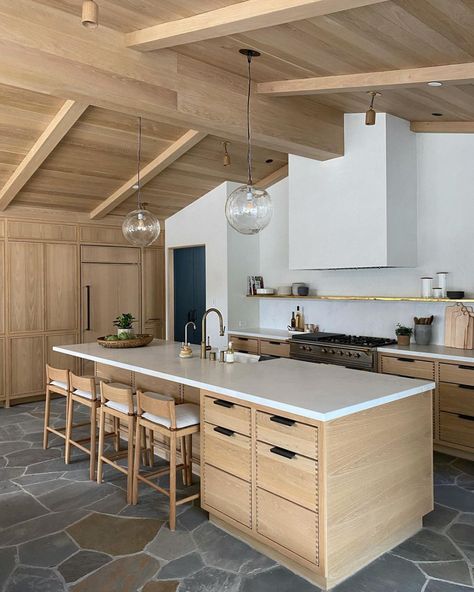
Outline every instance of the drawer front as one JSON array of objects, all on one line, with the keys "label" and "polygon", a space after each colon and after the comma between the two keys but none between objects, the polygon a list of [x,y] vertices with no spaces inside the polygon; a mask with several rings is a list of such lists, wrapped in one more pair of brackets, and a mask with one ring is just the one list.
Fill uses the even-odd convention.
[{"label": "drawer front", "polygon": [[256,507],[257,527],[257,532],[277,544],[314,564],[318,565],[318,515],[291,502],[257,487],[257,503]]},{"label": "drawer front", "polygon": [[452,414],[453,413],[440,412],[440,440],[443,441],[469,447],[474,448],[474,417]]},{"label": "drawer front", "polygon": [[204,421],[236,432],[245,435],[250,436],[250,431],[251,414],[249,408],[229,402],[227,400],[209,396],[204,396]]},{"label": "drawer front", "polygon": [[216,426],[206,423],[204,425],[204,446],[203,450],[205,463],[226,471],[244,480],[250,481],[251,477],[251,446],[249,436],[244,436],[220,426]]},{"label": "drawer front", "polygon": [[251,529],[251,485],[247,482],[207,464],[204,464],[204,477],[202,487],[202,497],[205,509],[211,512],[215,509]]},{"label": "drawer front", "polygon": [[462,414],[474,417],[474,386],[466,385],[460,385],[452,383],[439,383],[439,398],[440,410],[443,411],[458,414]]},{"label": "drawer front", "polygon": [[289,357],[290,353],[290,346],[288,342],[284,341],[264,340],[260,340],[260,355],[269,355],[283,357]]},{"label": "drawer front", "polygon": [[246,353],[258,354],[258,340],[253,338],[242,337],[238,337],[232,334],[229,338],[233,345],[233,350]]},{"label": "drawer front", "polygon": [[382,372],[386,374],[391,374],[421,379],[434,380],[434,362],[416,359],[416,358],[407,357],[399,356],[401,357],[382,356],[381,363]]},{"label": "drawer front", "polygon": [[268,444],[292,451],[312,459],[318,459],[318,428],[294,421],[282,416],[257,411],[257,439]]},{"label": "drawer front", "polygon": [[440,381],[460,384],[474,386],[474,366],[440,363],[439,367]]},{"label": "drawer front", "polygon": [[291,452],[259,442],[257,442],[257,486],[303,506],[313,511],[318,511],[318,470],[317,463],[313,460]]}]

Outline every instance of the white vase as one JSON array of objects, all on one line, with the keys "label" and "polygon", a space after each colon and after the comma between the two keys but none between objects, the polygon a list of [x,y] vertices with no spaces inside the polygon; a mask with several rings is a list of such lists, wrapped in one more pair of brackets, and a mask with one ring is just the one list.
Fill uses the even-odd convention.
[{"label": "white vase", "polygon": [[[131,329],[127,329],[117,328],[117,336],[120,338],[122,336],[127,336],[129,339],[134,337],[134,333],[132,327]],[[122,337],[123,340],[124,337]]]}]

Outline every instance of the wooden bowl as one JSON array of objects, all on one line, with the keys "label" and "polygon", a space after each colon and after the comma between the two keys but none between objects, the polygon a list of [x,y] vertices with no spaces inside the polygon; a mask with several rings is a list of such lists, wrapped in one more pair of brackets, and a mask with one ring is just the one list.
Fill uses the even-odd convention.
[{"label": "wooden bowl", "polygon": [[96,342],[103,347],[115,349],[144,347],[152,342],[154,338],[152,334],[140,334],[131,339],[110,341],[105,339],[105,336],[99,337]]}]

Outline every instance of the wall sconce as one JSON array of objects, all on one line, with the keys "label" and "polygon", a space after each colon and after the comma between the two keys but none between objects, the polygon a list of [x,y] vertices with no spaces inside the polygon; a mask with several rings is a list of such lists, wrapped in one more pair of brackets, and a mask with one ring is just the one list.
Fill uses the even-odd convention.
[{"label": "wall sconce", "polygon": [[381,96],[381,93],[374,91],[368,91],[368,93],[371,97],[370,105],[368,110],[366,112],[366,117],[365,124],[369,126],[374,125],[375,125],[376,121],[376,112],[374,108],[374,104],[375,98]]},{"label": "wall sconce", "polygon": [[230,166],[231,164],[231,159],[230,155],[228,151],[228,146],[230,143],[226,141],[223,142],[224,150],[223,163],[224,167]]}]

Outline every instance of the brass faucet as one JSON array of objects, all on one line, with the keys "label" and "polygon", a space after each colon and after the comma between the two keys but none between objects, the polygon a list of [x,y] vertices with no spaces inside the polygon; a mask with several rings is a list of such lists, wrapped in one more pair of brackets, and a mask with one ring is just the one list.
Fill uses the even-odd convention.
[{"label": "brass faucet", "polygon": [[220,331],[220,336],[224,336],[225,332],[224,322],[223,321],[223,317],[220,311],[216,308],[208,308],[205,312],[202,318],[202,335],[200,359],[206,359],[207,355],[206,345],[207,333],[207,317],[209,313],[214,312],[218,315],[219,319]]}]

